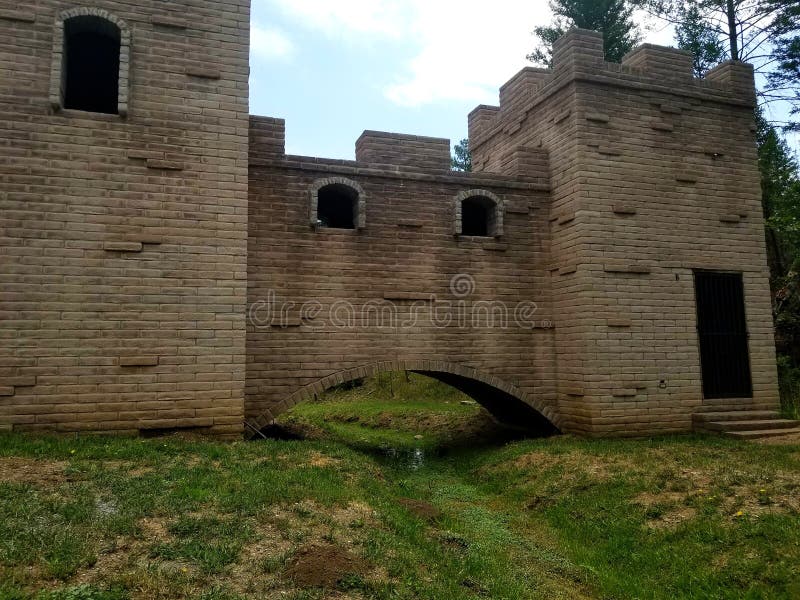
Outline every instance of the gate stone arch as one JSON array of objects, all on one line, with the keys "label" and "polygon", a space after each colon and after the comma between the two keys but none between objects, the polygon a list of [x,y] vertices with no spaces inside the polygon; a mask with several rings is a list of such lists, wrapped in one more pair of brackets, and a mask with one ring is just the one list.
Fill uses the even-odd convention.
[{"label": "gate stone arch", "polygon": [[251,428],[259,430],[270,424],[279,416],[304,401],[312,400],[329,389],[348,382],[385,372],[408,371],[428,376],[443,382],[467,394],[483,406],[499,421],[515,426],[525,423],[534,429],[551,432],[556,432],[561,429],[561,420],[558,414],[540,400],[528,394],[516,386],[493,375],[485,374],[474,368],[447,362],[424,360],[396,360],[369,363],[333,373],[301,388],[248,423]]}]

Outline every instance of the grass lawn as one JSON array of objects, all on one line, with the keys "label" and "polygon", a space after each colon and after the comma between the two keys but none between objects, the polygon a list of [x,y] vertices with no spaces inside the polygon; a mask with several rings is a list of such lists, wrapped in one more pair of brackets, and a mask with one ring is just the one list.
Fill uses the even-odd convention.
[{"label": "grass lawn", "polygon": [[0,599],[79,600],[184,598],[213,599],[264,598],[425,598],[449,600],[467,598],[800,598],[800,445],[762,445],[709,437],[674,437],[651,440],[586,441],[568,437],[522,440],[494,425],[483,410],[449,388],[422,377],[397,374],[367,381],[363,387],[332,392],[319,402],[299,406],[281,421],[286,430],[302,433],[308,440],[218,443],[182,438],[134,439],[0,435]]}]

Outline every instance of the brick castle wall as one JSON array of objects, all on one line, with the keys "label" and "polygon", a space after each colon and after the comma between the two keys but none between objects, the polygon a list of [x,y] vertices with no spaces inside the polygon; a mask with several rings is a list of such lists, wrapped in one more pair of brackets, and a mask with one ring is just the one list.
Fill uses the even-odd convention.
[{"label": "brick castle wall", "polygon": [[[383,369],[404,368],[442,375],[471,373],[500,387],[510,382],[538,409],[556,417],[552,318],[548,268],[548,180],[546,170],[520,176],[456,174],[449,171],[449,144],[444,140],[368,132],[359,140],[357,153],[361,161],[330,161],[282,154],[283,122],[272,119],[252,118],[251,139],[248,298],[252,317],[248,323],[247,416],[269,419],[328,385],[363,373],[380,363]],[[365,224],[362,230],[314,229],[309,223],[309,192],[321,182],[349,180],[365,197]],[[457,195],[472,190],[494,193],[505,204],[504,235],[498,239],[454,237],[453,226]],[[509,308],[506,328],[489,328],[489,301]],[[531,314],[519,318],[525,327],[516,326],[514,311],[521,303],[535,303]],[[458,276],[471,292],[455,296],[451,287]],[[498,327],[503,324],[503,314],[492,315]],[[415,160],[408,160],[408,145],[413,145]]]},{"label": "brick castle wall", "polygon": [[[249,0],[151,2],[93,0],[91,12],[70,1],[0,2],[0,253],[0,427],[23,429],[134,431],[158,428],[197,427],[221,436],[242,432],[245,337],[247,189]],[[60,53],[58,16],[62,14],[98,14],[123,24],[130,50],[123,49],[123,71],[128,73],[126,116],[92,114],[56,108],[60,82],[50,75]]]},{"label": "brick castle wall", "polygon": [[[692,413],[720,409],[777,408],[778,392],[753,119],[753,71],[744,64],[724,63],[702,80],[692,79],[690,57],[673,50],[644,45],[618,65],[603,62],[600,35],[574,30],[555,45],[554,70],[524,69],[500,90],[500,106],[480,106],[468,117],[475,173],[450,172],[448,140],[367,131],[356,143],[356,162],[285,155],[283,120],[248,116],[248,1],[148,3],[99,0],[90,10],[55,0],[0,5],[0,283],[0,428],[112,431],[195,428],[219,435],[239,435],[246,417],[259,426],[332,385],[383,370],[405,369],[429,374],[474,394],[499,416],[518,417],[509,407],[528,406],[565,431],[594,435],[636,435],[690,430]],[[692,276],[695,269],[744,272],[754,398],[703,401]],[[61,17],[85,11],[118,22],[123,33],[119,115],[97,115],[60,108]],[[315,225],[319,190],[332,182],[359,191],[357,229],[336,231]],[[472,194],[493,199],[501,209],[491,217],[497,236],[482,238],[459,236],[460,200]]]}]

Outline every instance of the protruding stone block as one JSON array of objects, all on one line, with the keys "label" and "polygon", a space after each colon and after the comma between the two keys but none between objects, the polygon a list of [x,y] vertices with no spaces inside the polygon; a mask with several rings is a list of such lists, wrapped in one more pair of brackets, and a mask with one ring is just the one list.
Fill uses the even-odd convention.
[{"label": "protruding stone block", "polygon": [[603,38],[601,33],[593,31],[574,28],[554,43],[553,51],[553,66],[556,71],[576,65],[582,65],[587,66],[603,62],[604,57]]},{"label": "protruding stone block", "polygon": [[621,59],[624,66],[642,69],[648,76],[662,80],[691,80],[693,76],[693,60],[691,54],[677,49],[649,44],[645,44],[636,48]]},{"label": "protruding stone block", "polygon": [[159,363],[159,356],[133,356],[131,357],[121,357],[119,363],[121,367],[138,367],[157,366]]},{"label": "protruding stone block", "polygon": [[285,155],[285,119],[255,116],[250,116],[249,141],[250,150],[249,155],[251,159],[268,159],[283,158]]},{"label": "protruding stone block", "polygon": [[186,69],[186,75],[188,76],[202,79],[217,80],[221,79],[221,72],[218,70],[205,68],[201,66],[191,66]]},{"label": "protruding stone block", "polygon": [[531,67],[525,67],[500,88],[499,96],[501,106],[523,102],[535,95],[542,86],[552,79],[553,75],[552,70]]},{"label": "protruding stone block", "polygon": [[143,246],[141,242],[120,241],[122,242],[105,242],[104,247],[105,251],[127,252],[131,252],[135,253],[143,251]]},{"label": "protruding stone block", "polygon": [[540,148],[534,148],[526,146],[520,146],[515,149],[505,157],[501,166],[501,170],[502,174],[520,176],[530,178],[550,179],[550,172],[549,155],[547,151]]},{"label": "protruding stone block", "polygon": [[468,123],[470,140],[477,138],[482,134],[495,126],[500,112],[500,108],[496,106],[480,105],[473,110],[468,116]]},{"label": "protruding stone block", "polygon": [[756,97],[754,75],[754,70],[752,65],[738,61],[728,61],[719,65],[707,73],[705,79],[708,81],[719,83],[727,86],[735,94],[745,101],[754,105],[756,104]]},{"label": "protruding stone block", "polygon": [[187,21],[182,18],[170,15],[151,15],[150,21],[152,25],[162,27],[173,29],[184,30],[187,28]]},{"label": "protruding stone block", "polygon": [[4,20],[28,23],[34,23],[36,20],[36,16],[35,12],[22,10],[8,9],[0,9],[0,20]]},{"label": "protruding stone block", "polygon": [[437,138],[373,131],[365,131],[356,142],[356,159],[359,163],[392,165],[417,168],[422,170],[439,171],[449,170],[451,161],[450,148],[450,140],[443,138]]},{"label": "protruding stone block", "polygon": [[146,163],[147,168],[156,170],[173,171],[181,171],[184,169],[184,165],[178,161],[156,160],[152,159],[148,159]]}]

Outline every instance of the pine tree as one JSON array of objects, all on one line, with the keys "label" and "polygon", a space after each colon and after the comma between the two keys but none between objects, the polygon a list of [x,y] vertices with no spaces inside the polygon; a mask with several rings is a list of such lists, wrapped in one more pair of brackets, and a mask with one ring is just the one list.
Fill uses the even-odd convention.
[{"label": "pine tree", "polygon": [[454,150],[454,154],[451,159],[451,168],[456,171],[468,172],[472,172],[472,159],[469,147],[469,140],[465,138],[455,145]]},{"label": "pine tree", "polygon": [[767,4],[774,7],[778,6],[778,13],[772,24],[772,35],[774,42],[771,58],[773,69],[768,73],[767,80],[766,93],[773,97],[790,102],[791,107],[790,113],[795,119],[790,121],[785,128],[796,132],[800,130],[800,124],[796,119],[800,112],[800,3],[795,1],[777,0],[765,0]]},{"label": "pine tree", "polygon": [[609,62],[620,62],[623,56],[633,49],[640,39],[640,35],[632,19],[633,9],[626,0],[550,0],[550,7],[555,16],[554,21],[548,26],[535,27],[534,33],[540,40],[540,46],[526,57],[533,62],[545,66],[550,66],[552,62],[552,50],[554,42],[573,27],[597,31],[603,33],[605,58]]},{"label": "pine tree", "polygon": [[782,400],[787,414],[800,418],[800,178],[798,174],[798,164],[786,142],[775,127],[769,124],[759,111],[757,115],[759,168],[761,175],[762,200],[766,226],[766,236],[770,273],[770,281],[773,294],[773,310]]},{"label": "pine tree", "polygon": [[704,18],[696,4],[680,7],[681,21],[676,27],[676,40],[680,49],[690,52],[693,57],[693,69],[695,77],[703,77],[705,73],[726,59],[727,55],[725,45],[717,34]]},{"label": "pine tree", "polygon": [[775,115],[790,113],[789,122],[777,123],[788,130],[800,131],[800,123],[796,122],[800,114],[800,2],[796,0],[628,0],[634,5],[675,26],[679,33],[686,35],[687,49],[702,52],[702,41],[715,37],[717,42],[726,46],[726,56],[753,64],[760,83],[759,98],[762,106],[775,104],[788,110],[770,111]]}]

